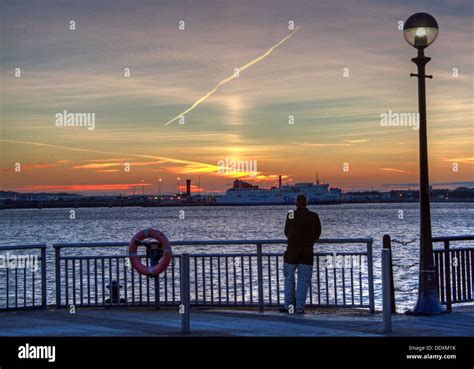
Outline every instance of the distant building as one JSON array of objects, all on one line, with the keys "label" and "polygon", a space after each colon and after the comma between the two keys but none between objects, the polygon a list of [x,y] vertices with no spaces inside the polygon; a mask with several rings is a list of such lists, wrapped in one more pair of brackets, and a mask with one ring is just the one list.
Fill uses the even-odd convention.
[{"label": "distant building", "polygon": [[373,202],[380,201],[383,199],[383,195],[381,192],[375,191],[362,191],[360,192],[349,192],[342,194],[342,201],[345,202]]}]

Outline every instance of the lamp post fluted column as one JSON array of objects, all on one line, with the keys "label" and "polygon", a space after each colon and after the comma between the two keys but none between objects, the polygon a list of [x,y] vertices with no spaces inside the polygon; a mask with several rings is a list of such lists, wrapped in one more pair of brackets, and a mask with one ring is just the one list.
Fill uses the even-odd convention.
[{"label": "lamp post fluted column", "polygon": [[423,49],[418,49],[418,57],[411,59],[417,66],[418,74],[412,76],[418,77],[418,95],[419,117],[419,152],[420,174],[419,202],[420,204],[420,261],[419,282],[418,299],[415,307],[411,313],[413,314],[428,315],[438,314],[443,311],[439,299],[437,287],[436,272],[434,264],[432,241],[430,203],[430,194],[428,164],[427,128],[426,123],[426,98],[425,79],[433,77],[425,75],[425,66],[432,59],[424,55]]}]

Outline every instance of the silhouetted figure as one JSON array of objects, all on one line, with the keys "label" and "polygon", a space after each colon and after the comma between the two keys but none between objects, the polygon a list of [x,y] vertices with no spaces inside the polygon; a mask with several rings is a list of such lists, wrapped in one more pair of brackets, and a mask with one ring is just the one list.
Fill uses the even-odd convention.
[{"label": "silhouetted figure", "polygon": [[[304,313],[304,308],[311,280],[314,255],[313,248],[315,241],[319,239],[321,232],[321,224],[318,214],[307,209],[307,201],[304,195],[298,195],[296,203],[297,210],[288,212],[284,232],[288,239],[287,245],[287,249],[284,255],[284,267],[283,271],[285,278],[285,300],[284,307],[280,311],[290,312],[292,306],[295,313]],[[295,293],[295,271],[298,270],[297,284]]]},{"label": "silhouetted figure", "polygon": [[152,267],[158,264],[163,255],[163,246],[159,243],[155,241],[153,241],[149,243],[149,247],[147,247],[147,257],[149,258],[150,262],[150,266]]}]

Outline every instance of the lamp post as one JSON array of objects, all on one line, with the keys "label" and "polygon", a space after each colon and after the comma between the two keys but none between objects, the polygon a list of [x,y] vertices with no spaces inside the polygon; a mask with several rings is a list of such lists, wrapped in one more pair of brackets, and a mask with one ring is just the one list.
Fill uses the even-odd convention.
[{"label": "lamp post", "polygon": [[158,183],[158,193],[160,199],[161,197],[161,186],[162,178],[159,178]]},{"label": "lamp post", "polygon": [[417,315],[433,315],[442,313],[443,309],[440,303],[437,289],[436,272],[434,265],[431,228],[430,209],[430,199],[428,165],[426,115],[426,102],[425,79],[433,77],[425,74],[425,66],[432,59],[424,55],[424,49],[434,42],[438,33],[438,24],[434,17],[426,13],[416,13],[409,17],[404,24],[404,37],[409,44],[418,49],[418,53],[417,57],[410,59],[417,65],[418,73],[409,75],[418,77],[419,133],[419,145],[420,179],[419,195],[420,201],[420,264],[418,298],[417,302],[413,310],[407,313]]}]

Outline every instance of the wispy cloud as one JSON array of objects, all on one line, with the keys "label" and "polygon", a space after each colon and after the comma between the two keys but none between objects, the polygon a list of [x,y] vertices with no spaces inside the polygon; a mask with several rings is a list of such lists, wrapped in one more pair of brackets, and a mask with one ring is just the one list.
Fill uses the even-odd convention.
[{"label": "wispy cloud", "polygon": [[62,185],[37,185],[23,186],[18,188],[18,190],[25,191],[67,191],[76,192],[99,191],[126,190],[144,186],[150,186],[153,184],[147,183],[121,183],[117,184],[84,184]]},{"label": "wispy cloud", "polygon": [[127,162],[131,159],[129,158],[108,158],[104,159],[90,159],[82,160],[82,162],[91,162],[95,163],[106,162],[120,162],[122,163]]},{"label": "wispy cloud", "polygon": [[416,174],[417,172],[410,171],[401,169],[391,168],[378,168],[379,170],[387,172],[401,173],[406,174]]},{"label": "wispy cloud", "polygon": [[[86,148],[73,147],[67,146],[59,145],[37,142],[27,141],[23,141],[0,139],[0,142],[4,142],[34,146],[39,146],[55,148],[59,148],[65,150],[83,152],[103,154],[107,154],[126,155],[131,157],[135,157],[153,159],[158,159],[162,162],[186,165],[193,166],[197,166],[203,168],[208,167],[213,169],[217,168],[217,166],[204,163],[201,163],[188,160],[184,160],[166,157],[151,155],[117,152]],[[106,162],[105,166],[111,166],[112,164],[107,164]]]},{"label": "wispy cloud", "polygon": [[110,167],[122,167],[126,163],[130,165],[130,167],[143,166],[147,166],[160,164],[167,163],[167,161],[165,160],[159,160],[161,161],[141,162],[111,162],[113,163],[107,162],[95,162],[88,164],[84,164],[73,166],[72,169],[100,169]]},{"label": "wispy cloud", "polygon": [[474,164],[474,157],[456,157],[458,158],[446,159],[444,160],[446,161],[458,163],[473,164]]},{"label": "wispy cloud", "polygon": [[64,165],[69,163],[71,161],[67,160],[62,160],[58,161],[49,163],[25,163],[21,165],[21,170],[26,170],[26,171],[30,170],[41,169],[45,169],[59,167],[64,166]]},{"label": "wispy cloud", "polygon": [[368,139],[357,139],[355,140],[344,140],[344,142],[351,144],[359,143],[363,143],[371,141]]},{"label": "wispy cloud", "polygon": [[296,144],[303,147],[336,147],[347,146],[351,146],[350,144],[346,143],[294,143]]}]

